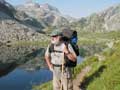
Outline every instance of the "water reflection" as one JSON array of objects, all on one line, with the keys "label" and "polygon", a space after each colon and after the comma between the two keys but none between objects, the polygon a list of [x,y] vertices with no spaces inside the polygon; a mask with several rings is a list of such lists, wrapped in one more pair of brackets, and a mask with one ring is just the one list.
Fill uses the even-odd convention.
[{"label": "water reflection", "polygon": [[[41,84],[48,81],[52,79],[52,73],[48,70],[46,66],[47,66],[43,57],[45,52],[45,49],[37,46],[11,46],[7,47],[5,46],[1,46],[0,49],[0,90],[31,90],[32,85],[37,84]],[[78,58],[78,63],[80,63],[83,58],[79,57]]]},{"label": "water reflection", "polygon": [[9,47],[3,46],[4,47],[0,47],[0,62],[5,64],[7,63],[11,64],[9,63],[16,63],[18,65],[22,65],[28,63],[32,65],[34,64],[34,67],[33,68],[37,66],[38,68],[38,66],[40,67],[44,67],[45,65],[43,56],[44,56],[45,49],[43,48],[41,48],[37,46],[13,46]]},{"label": "water reflection", "polygon": [[52,79],[52,73],[48,70],[47,70],[45,62],[43,57],[44,55],[45,49],[37,46],[11,46],[7,47],[5,46],[1,46],[0,49],[0,89],[5,90],[31,90],[31,86],[34,84],[40,84],[49,80]]},{"label": "water reflection", "polygon": [[19,68],[16,69],[7,75],[7,76],[0,78],[0,90],[31,90],[33,84],[34,85],[41,84],[48,81],[52,79],[52,73],[45,69],[41,69],[36,71],[29,72],[23,69]]},{"label": "water reflection", "polygon": [[14,62],[12,63],[0,63],[0,77],[7,75],[9,73],[14,70],[17,66],[18,65]]}]

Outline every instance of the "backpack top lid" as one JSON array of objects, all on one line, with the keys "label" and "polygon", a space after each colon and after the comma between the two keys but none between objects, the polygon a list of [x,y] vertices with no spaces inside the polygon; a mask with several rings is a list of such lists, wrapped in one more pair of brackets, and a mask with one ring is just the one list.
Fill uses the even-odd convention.
[{"label": "backpack top lid", "polygon": [[63,39],[64,41],[68,41],[73,44],[77,44],[78,39],[77,35],[77,31],[73,30],[72,30],[69,28],[64,28],[63,30],[62,28],[62,33]]},{"label": "backpack top lid", "polygon": [[74,30],[72,30],[69,28],[65,28],[63,29],[62,30],[62,36],[67,38],[70,39],[73,35]]}]

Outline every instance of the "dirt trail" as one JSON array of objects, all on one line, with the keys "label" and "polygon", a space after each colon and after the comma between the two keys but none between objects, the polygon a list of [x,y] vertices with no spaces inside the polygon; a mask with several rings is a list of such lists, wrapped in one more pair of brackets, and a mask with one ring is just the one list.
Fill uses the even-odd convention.
[{"label": "dirt trail", "polygon": [[85,78],[85,75],[91,70],[91,66],[86,66],[86,67],[82,69],[82,70],[73,81],[73,90],[83,90],[79,87]]}]

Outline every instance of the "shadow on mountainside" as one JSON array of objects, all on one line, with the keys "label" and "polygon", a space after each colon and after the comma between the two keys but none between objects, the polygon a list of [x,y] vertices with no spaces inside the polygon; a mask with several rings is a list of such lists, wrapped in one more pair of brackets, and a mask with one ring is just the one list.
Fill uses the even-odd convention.
[{"label": "shadow on mountainside", "polygon": [[[0,18],[2,20],[8,19],[7,20],[9,19],[13,21],[17,21],[17,22],[26,26],[40,33],[44,33],[43,34],[45,33],[41,30],[44,28],[41,23],[36,20],[36,19],[29,16],[24,12],[17,11],[11,4],[7,3],[8,2],[2,3],[0,1],[0,12],[4,13],[2,18]],[[23,18],[23,20],[20,20],[19,16]],[[5,14],[10,18],[5,17],[4,14]]]}]

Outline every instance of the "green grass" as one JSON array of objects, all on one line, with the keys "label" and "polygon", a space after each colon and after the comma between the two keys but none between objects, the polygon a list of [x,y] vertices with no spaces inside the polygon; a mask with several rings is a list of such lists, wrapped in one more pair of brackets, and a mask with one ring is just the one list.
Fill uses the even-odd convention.
[{"label": "green grass", "polygon": [[85,32],[78,32],[78,39],[79,37],[78,44],[81,45],[89,45],[87,44],[92,45],[97,44],[101,44],[112,41],[120,40],[120,31],[112,31],[110,32],[105,32],[99,33]]},{"label": "green grass", "polygon": [[[74,73],[73,77],[74,79],[79,72],[85,67],[89,65],[93,68],[91,70],[85,77],[85,79],[80,87],[85,88],[85,90],[120,90],[120,42],[118,42],[114,44],[113,48],[107,48],[103,50],[105,51],[99,52],[99,54],[104,56],[105,58],[105,60],[101,61],[97,60],[99,59],[93,55],[88,57],[84,57],[86,58],[81,64],[77,65],[78,66],[74,68]],[[92,45],[91,46],[95,45],[100,44],[99,48],[105,46],[106,42],[112,41],[116,42],[114,41],[120,40],[120,32],[116,32],[102,33],[87,33],[83,32],[79,34],[79,39],[80,37],[78,44],[79,42],[79,46],[84,46],[84,45],[88,46]],[[52,90],[52,83],[50,80],[50,82],[43,84],[39,86],[33,86],[33,90]]]},{"label": "green grass", "polygon": [[[106,58],[107,59],[101,62],[93,63],[92,64],[92,71],[87,75],[85,80],[81,87],[85,88],[87,90],[120,90],[120,58],[119,60],[120,56],[120,42],[118,45],[117,43],[114,47],[114,52],[112,54],[111,51],[113,51],[112,49],[108,51],[105,52],[110,54],[107,54]],[[103,55],[105,53],[104,51]]]},{"label": "green grass", "polygon": [[42,86],[33,86],[33,89],[31,90],[53,90],[52,83],[52,81],[50,81],[46,83],[41,85]]},{"label": "green grass", "polygon": [[90,40],[95,39],[99,39],[104,40],[102,39],[106,40],[109,39],[107,40],[115,39],[116,40],[120,38],[120,31],[112,31],[110,32],[104,32],[100,33],[86,32],[78,32],[79,40],[82,36],[82,38],[86,38]]}]

